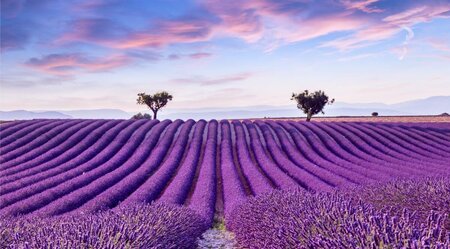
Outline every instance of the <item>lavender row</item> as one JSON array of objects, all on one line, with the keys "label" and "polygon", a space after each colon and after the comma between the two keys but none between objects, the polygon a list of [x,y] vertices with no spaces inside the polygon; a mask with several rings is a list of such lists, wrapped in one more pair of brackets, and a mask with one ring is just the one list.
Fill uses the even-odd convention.
[{"label": "lavender row", "polygon": [[[135,156],[136,160],[140,160],[135,164],[136,170],[121,178],[121,180],[113,186],[89,201],[75,211],[88,212],[116,207],[118,205],[123,206],[132,203],[139,203],[143,201],[130,202],[130,197],[139,193],[140,189],[144,187],[149,179],[153,177],[157,168],[163,165],[163,160],[170,157],[177,150],[182,149],[179,144],[185,144],[187,140],[189,132],[193,124],[193,121],[187,121],[184,125],[182,120],[177,120],[169,126],[156,145],[152,144],[142,146],[143,152],[151,150],[151,153],[146,155],[138,154]],[[168,152],[176,133],[180,126],[182,126],[181,131],[176,140],[175,145],[170,153]],[[95,189],[95,185],[91,187]],[[124,166],[128,168],[126,164]]]},{"label": "lavender row", "polygon": [[439,160],[443,157],[447,157],[447,155],[443,155],[443,151],[442,150],[429,145],[427,140],[422,139],[422,137],[414,133],[412,133],[407,130],[402,129],[398,129],[398,127],[379,126],[377,125],[373,127],[383,132],[386,132],[393,135],[398,139],[404,141],[407,145],[407,147],[411,146],[415,151],[417,148],[419,154],[427,157],[431,156],[431,157]]},{"label": "lavender row", "polygon": [[[22,138],[40,127],[43,127],[47,125],[53,125],[52,123],[56,122],[57,121],[47,120],[42,121],[34,120],[33,121],[23,122],[15,127],[10,128],[2,132],[0,143],[2,153],[4,153],[3,151],[3,147],[9,146],[14,147],[11,144]],[[12,122],[10,123],[14,123],[16,122]]]},{"label": "lavender row", "polygon": [[[285,121],[231,121],[224,120],[219,123],[214,120],[207,123],[203,121],[146,121],[83,120],[57,121],[44,120],[9,124],[0,134],[8,134],[0,140],[0,151],[10,150],[3,157],[0,169],[0,215],[32,214],[49,216],[66,213],[91,212],[104,209],[118,208],[137,202],[150,202],[159,199],[164,202],[188,205],[210,223],[214,214],[225,211],[226,217],[237,206],[251,195],[257,196],[268,192],[275,188],[285,190],[298,187],[319,192],[376,182],[383,182],[395,178],[408,178],[417,176],[450,175],[449,150],[446,146],[450,142],[448,125],[361,123],[312,123]],[[217,200],[222,193],[223,199]]]},{"label": "lavender row", "polygon": [[[42,120],[34,120],[28,121],[22,120],[24,121],[17,121],[4,123],[0,123],[0,146],[4,146],[15,140],[12,136],[14,134],[19,131],[27,127],[29,127],[36,124],[36,123],[45,122]],[[22,134],[26,134],[26,131],[25,133]]]},{"label": "lavender row", "polygon": [[336,155],[359,166],[361,172],[366,172],[365,174],[373,177],[377,177],[377,180],[382,180],[389,177],[385,170],[385,166],[390,166],[395,167],[395,165],[391,163],[378,159],[364,152],[360,147],[353,144],[346,138],[336,132],[335,133],[325,130],[320,129],[315,126],[311,126],[301,125],[297,123],[293,125],[295,125],[298,129],[311,132],[319,138],[328,149],[336,153]]},{"label": "lavender row", "polygon": [[[81,123],[67,129],[55,136],[46,143],[31,150],[30,152],[22,154],[16,158],[12,164],[4,163],[10,167],[2,172],[2,177],[11,176],[16,173],[21,172],[32,167],[43,163],[54,158],[72,147],[76,147],[79,142],[85,139],[87,135],[95,129],[107,124],[105,121],[97,121],[87,124]],[[0,184],[4,184],[1,181]]]},{"label": "lavender row", "polygon": [[[349,179],[342,176],[343,175],[335,174],[337,173],[329,170],[330,169],[336,169],[336,165],[332,165],[329,169],[327,164],[322,165],[328,168],[328,169],[322,167],[306,159],[300,152],[288,139],[286,134],[280,127],[275,125],[271,122],[267,122],[268,126],[272,128],[279,139],[282,149],[285,153],[288,158],[295,164],[300,167],[304,169],[308,172],[318,177],[324,181],[336,187],[342,187],[347,186],[353,184]],[[260,122],[257,123],[260,125],[265,125]]]},{"label": "lavender row", "polygon": [[391,150],[403,154],[410,158],[407,160],[413,160],[416,162],[426,165],[436,165],[436,162],[440,162],[437,160],[432,158],[432,154],[430,158],[427,157],[427,155],[422,154],[423,152],[419,150],[414,146],[403,140],[397,137],[378,128],[371,126],[366,126],[366,124],[361,124],[358,128],[373,138],[379,141],[386,146]]},{"label": "lavender row", "polygon": [[415,152],[408,149],[402,146],[403,141],[396,140],[392,141],[383,136],[378,131],[373,131],[369,128],[363,125],[356,127],[368,136],[371,141],[377,141],[383,145],[374,148],[382,147],[380,148],[386,147],[385,154],[390,154],[402,160],[397,163],[403,164],[407,164],[411,169],[415,168],[427,172],[431,168],[439,172],[445,171],[445,165],[443,168],[443,161],[433,159],[429,159],[424,156],[420,156]]},{"label": "lavender row", "polygon": [[71,120],[66,122],[62,121],[50,122],[45,125],[41,126],[36,125],[36,128],[30,132],[20,137],[18,137],[11,143],[5,146],[2,146],[0,150],[0,162],[2,166],[1,169],[9,168],[7,167],[10,165],[5,163],[12,159],[16,159],[18,155],[21,155],[28,151],[41,145],[48,141],[50,138],[74,124],[82,122],[80,121],[75,121]]},{"label": "lavender row", "polygon": [[[129,205],[133,203],[149,203],[157,199],[165,187],[169,184],[170,179],[177,169],[188,151],[189,135],[195,122],[192,120],[188,120],[181,131],[179,137],[170,153],[166,155],[166,159],[159,165],[154,163],[156,170],[136,191],[129,195],[121,205]],[[194,134],[197,136],[203,132],[201,124],[194,129]]]},{"label": "lavender row", "polygon": [[380,165],[380,171],[386,172],[393,169],[401,170],[410,174],[421,174],[425,173],[416,163],[409,161],[409,158],[405,158],[401,159],[403,155],[392,150],[390,150],[384,145],[380,143],[376,140],[367,135],[367,133],[354,128],[353,126],[349,125],[342,127],[338,124],[337,124],[329,128],[329,132],[338,132],[341,134],[346,135],[347,146],[352,146],[352,144],[360,150],[360,152],[354,152],[358,149],[353,149],[354,153],[365,154],[365,158],[369,161]]},{"label": "lavender row", "polygon": [[[35,193],[39,192],[42,187],[46,188],[44,183],[35,184],[39,182],[45,181],[54,185],[86,172],[105,162],[114,155],[114,153],[120,149],[121,145],[129,139],[131,135],[140,124],[140,122],[129,123],[132,121],[125,122],[122,122],[107,132],[88,149],[82,152],[75,150],[66,151],[73,155],[74,159],[67,161],[57,158],[30,170],[26,170],[22,173],[28,176],[4,185],[0,189],[0,196],[20,189],[29,186],[31,186]],[[117,141],[116,145],[109,146],[113,140]],[[16,197],[25,198],[19,194],[14,194]],[[32,192],[28,191],[31,196]],[[0,209],[2,206],[0,203]]]},{"label": "lavender row", "polygon": [[164,191],[158,201],[175,204],[183,204],[193,183],[193,179],[197,170],[198,164],[200,160],[202,149],[203,140],[203,136],[205,129],[206,125],[206,121],[201,120],[196,123],[195,130],[191,141],[189,147],[187,154],[178,170],[174,176],[172,180]]},{"label": "lavender row", "polygon": [[248,121],[244,121],[245,126],[248,130],[250,138],[250,146],[255,156],[255,159],[262,169],[277,187],[281,189],[289,189],[298,186],[297,182],[292,178],[289,175],[285,174],[273,160],[268,152],[264,148],[254,124]]},{"label": "lavender row", "polygon": [[223,186],[223,191],[224,213],[227,215],[237,205],[246,199],[246,192],[244,189],[243,183],[240,179],[236,163],[233,156],[232,147],[232,141],[231,136],[230,125],[228,121],[222,120],[220,124],[221,131],[220,156],[221,173]]},{"label": "lavender row", "polygon": [[50,166],[52,169],[69,161],[88,149],[94,142],[99,140],[106,132],[117,125],[117,122],[107,122],[98,126],[94,123],[82,129],[64,142],[54,148],[50,149],[49,151],[15,167],[11,170],[9,174],[5,171],[3,176],[0,179],[0,183],[1,185],[21,179],[28,176],[43,172],[46,166],[49,167],[50,162],[60,162]]},{"label": "lavender row", "polygon": [[[150,136],[134,144],[130,151],[131,152],[128,156],[123,158],[123,162],[117,164],[117,167],[105,174],[100,175],[95,179],[84,186],[80,187],[61,197],[42,208],[33,212],[34,215],[49,216],[62,214],[73,210],[95,198],[99,197],[99,202],[101,205],[103,199],[98,196],[105,191],[108,191],[110,187],[113,187],[112,192],[119,190],[113,186],[132,172],[135,171],[150,154],[157,143],[158,139],[161,135],[169,139],[166,140],[162,139],[162,146],[167,147],[167,144],[170,143],[179,126],[183,123],[180,119],[170,124],[165,133],[161,132],[164,127],[164,122],[159,124],[162,125],[161,130],[152,132]],[[113,201],[112,205],[121,199],[118,200],[106,198],[106,201]],[[120,198],[125,198],[122,196],[114,196]],[[113,160],[108,162],[114,162]]]},{"label": "lavender row", "polygon": [[337,156],[323,146],[317,146],[321,143],[314,141],[318,141],[316,137],[306,137],[302,134],[290,124],[286,122],[277,123],[275,122],[268,123],[274,126],[281,126],[291,138],[293,143],[296,147],[297,151],[302,154],[307,159],[323,168],[328,169],[336,174],[346,178],[351,182],[361,184],[374,181],[371,177],[361,173],[358,166]]},{"label": "lavender row", "polygon": [[267,145],[268,150],[275,161],[286,173],[290,175],[294,178],[304,187],[309,190],[318,191],[331,191],[333,186],[318,177],[299,167],[290,161],[282,152],[275,141],[274,137],[267,125],[264,124],[259,126],[260,127]]},{"label": "lavender row", "polygon": [[434,147],[435,148],[445,151],[446,153],[450,153],[450,140],[446,141],[428,132],[426,132],[420,129],[415,129],[410,127],[399,125],[397,126],[392,126],[388,127],[391,128],[399,130],[405,130],[409,133],[408,134],[413,136],[416,137],[420,136],[422,142],[430,145]]},{"label": "lavender row", "polygon": [[[143,121],[136,122],[134,127],[138,130],[129,130],[134,133],[128,140],[118,139],[112,142],[103,153],[98,154],[94,159],[85,163],[85,166],[90,167],[90,172],[78,171],[77,174],[67,176],[64,174],[57,179],[57,184],[53,183],[54,179],[47,179],[44,183],[40,183],[41,188],[36,192],[33,186],[28,187],[24,192],[29,198],[22,199],[14,204],[0,210],[0,214],[10,215],[25,214],[36,210],[59,198],[84,186],[122,165],[131,155],[143,140],[149,128],[154,126],[156,122],[147,122]],[[166,126],[169,122],[164,122],[158,125],[160,127]],[[125,138],[128,134],[124,133],[122,138]],[[26,192],[34,192],[32,196]],[[14,195],[10,197],[14,198]]]},{"label": "lavender row", "polygon": [[243,127],[240,121],[234,121],[232,122],[235,132],[235,148],[237,152],[238,161],[241,166],[242,172],[244,176],[248,181],[252,191],[253,195],[259,195],[266,192],[273,190],[269,179],[261,172],[263,170],[258,170],[258,165],[252,159],[249,150]]},{"label": "lavender row", "polygon": [[192,195],[186,204],[190,208],[198,213],[206,222],[210,226],[212,225],[214,217],[215,209],[217,184],[216,179],[217,147],[217,136],[218,122],[215,120],[211,120],[208,125],[208,130],[207,139],[205,143],[205,148],[201,165],[197,181],[195,183]]}]

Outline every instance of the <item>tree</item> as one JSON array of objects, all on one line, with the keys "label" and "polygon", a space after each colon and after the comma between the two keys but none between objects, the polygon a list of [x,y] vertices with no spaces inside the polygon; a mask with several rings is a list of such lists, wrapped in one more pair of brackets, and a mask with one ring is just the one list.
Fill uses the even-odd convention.
[{"label": "tree", "polygon": [[326,104],[332,104],[334,101],[334,99],[329,100],[329,97],[322,91],[316,91],[311,93],[307,90],[303,90],[305,91],[299,94],[293,93],[291,99],[297,101],[297,108],[302,110],[307,116],[306,121],[310,121],[313,115],[320,113],[324,114],[323,110]]},{"label": "tree", "polygon": [[134,115],[133,115],[131,119],[151,119],[151,115],[146,113],[143,114],[139,112],[140,113],[138,113]]},{"label": "tree", "polygon": [[138,93],[138,95],[137,104],[144,105],[144,104],[148,106],[151,111],[152,109],[153,115],[153,119],[157,119],[157,112],[162,108],[167,105],[168,102],[172,100],[173,96],[168,93],[169,92],[163,91],[162,92],[158,92],[152,95],[148,95],[145,93]]},{"label": "tree", "polygon": [[378,116],[378,112],[372,112],[372,114],[371,115],[375,117]]}]

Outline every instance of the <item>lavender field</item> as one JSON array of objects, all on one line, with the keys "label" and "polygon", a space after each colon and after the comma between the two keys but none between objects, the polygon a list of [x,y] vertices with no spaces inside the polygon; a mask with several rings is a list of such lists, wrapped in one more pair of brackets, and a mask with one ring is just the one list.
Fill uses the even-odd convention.
[{"label": "lavender field", "polygon": [[[396,245],[388,248],[398,248],[400,242],[407,246],[444,248],[450,244],[447,216],[450,211],[450,187],[446,177],[450,175],[450,123],[391,123],[329,122],[325,123],[269,120],[246,121],[140,120],[34,120],[2,123],[0,127],[0,217],[4,218],[0,225],[5,243],[13,248],[26,248],[22,243],[28,240],[30,249],[48,244],[36,240],[36,234],[51,234],[63,228],[64,224],[80,222],[84,224],[87,236],[66,241],[57,234],[52,247],[63,247],[69,245],[79,248],[95,245],[105,248],[189,248],[195,246],[195,239],[222,217],[228,230],[235,232],[238,243],[245,248],[337,248],[377,248],[381,245]],[[120,236],[108,242],[92,239],[101,234],[101,228],[92,228],[92,221],[99,217],[108,217],[104,224],[119,224],[104,232]],[[294,230],[307,225],[295,223],[325,212],[329,214],[313,233]],[[344,230],[320,232],[324,226],[344,224],[354,228],[347,219],[349,215],[339,216],[344,212],[357,217],[352,222],[359,224],[358,233]],[[142,217],[140,225],[132,225],[114,215],[124,213]],[[16,230],[33,226],[57,227],[52,232],[39,230],[32,235]],[[136,207],[153,201],[157,203],[143,208],[162,220],[149,220]],[[414,210],[419,199],[434,204],[423,210]],[[154,225],[158,228],[163,223],[164,228],[153,234],[140,235]],[[370,239],[352,243],[351,238],[363,235],[365,228]],[[361,196],[359,202],[342,196],[341,192],[352,193],[350,197]],[[398,190],[406,191],[397,203],[393,192]],[[274,224],[265,224],[264,218],[274,214]],[[278,214],[280,202],[290,216]],[[370,193],[365,190],[354,191],[364,186],[375,186]],[[369,236],[371,232],[388,234],[379,238]],[[388,189],[394,180],[405,185]],[[298,207],[304,207],[312,213],[300,213]],[[181,217],[190,217],[190,222],[180,222]],[[281,223],[293,217],[298,217],[288,224]],[[335,237],[343,240],[342,244],[336,245]],[[176,229],[187,232],[167,233]],[[372,193],[388,193],[381,197]],[[274,239],[270,237],[278,232],[279,236]],[[260,214],[274,209],[274,213]],[[84,217],[81,221],[72,217]],[[428,179],[439,179],[433,183]],[[75,229],[72,234],[81,233]],[[349,236],[337,236],[341,233]]]}]

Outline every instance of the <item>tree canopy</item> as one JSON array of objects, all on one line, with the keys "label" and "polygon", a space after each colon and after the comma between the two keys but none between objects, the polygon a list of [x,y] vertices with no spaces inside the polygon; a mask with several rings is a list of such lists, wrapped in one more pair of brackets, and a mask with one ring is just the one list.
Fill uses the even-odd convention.
[{"label": "tree canopy", "polygon": [[138,113],[134,115],[133,115],[131,119],[151,119],[151,115],[146,113],[143,114],[140,112]]},{"label": "tree canopy", "polygon": [[330,100],[328,96],[326,95],[324,91],[318,90],[320,91],[311,92],[311,94],[308,90],[304,90],[304,92],[298,94],[294,93],[292,95],[291,100],[295,100],[297,103],[297,108],[302,110],[307,116],[307,121],[310,121],[312,116],[316,114],[320,113],[324,114],[323,108],[324,110],[325,105],[334,103],[334,99]]},{"label": "tree canopy", "polygon": [[153,113],[153,118],[157,120],[157,113],[159,110],[167,105],[167,103],[173,99],[173,96],[167,92],[165,91],[161,91],[163,92],[158,92],[152,95],[149,95],[144,92],[145,93],[138,93],[137,104],[143,105],[147,105],[149,108]]}]

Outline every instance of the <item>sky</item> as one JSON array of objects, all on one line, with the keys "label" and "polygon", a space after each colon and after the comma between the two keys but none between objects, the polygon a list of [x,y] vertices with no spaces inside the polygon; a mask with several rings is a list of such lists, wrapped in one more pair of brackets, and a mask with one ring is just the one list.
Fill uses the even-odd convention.
[{"label": "sky", "polygon": [[151,94],[165,89],[175,97],[168,105],[169,109],[224,107],[240,107],[260,105],[296,105],[290,99],[291,93],[305,90],[323,90],[338,102],[358,103],[381,102],[388,104],[439,95],[450,95],[450,0],[267,0],[226,1],[222,0],[79,0],[75,1],[65,0],[1,0],[1,47],[0,110],[60,110],[114,108],[130,111],[143,110],[136,103],[137,93],[144,92]]}]

